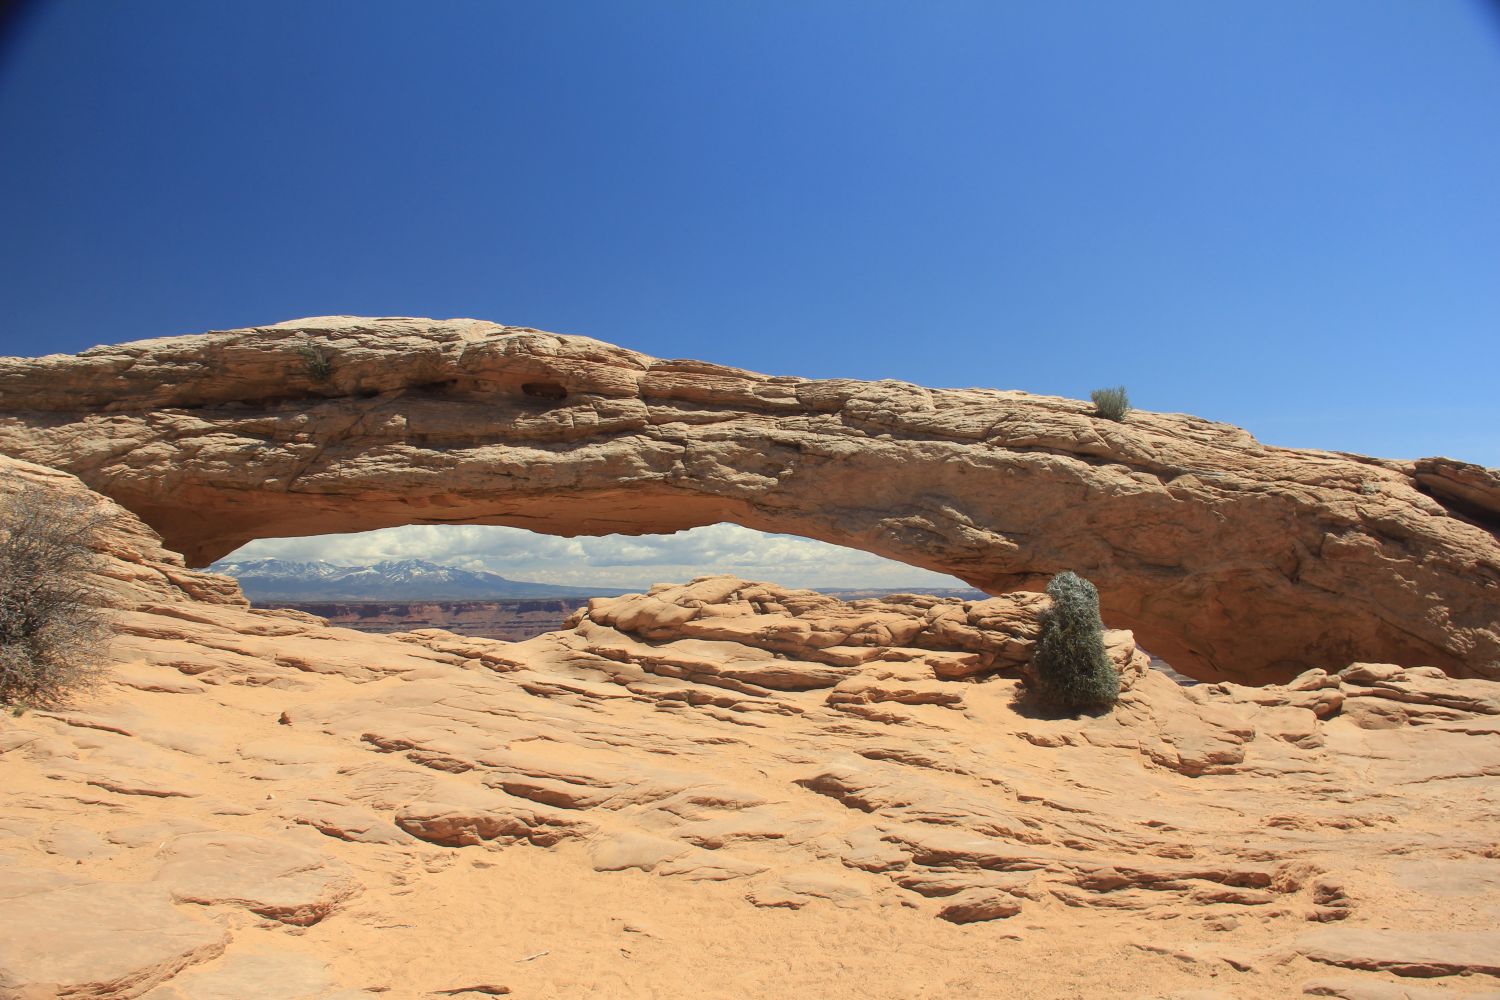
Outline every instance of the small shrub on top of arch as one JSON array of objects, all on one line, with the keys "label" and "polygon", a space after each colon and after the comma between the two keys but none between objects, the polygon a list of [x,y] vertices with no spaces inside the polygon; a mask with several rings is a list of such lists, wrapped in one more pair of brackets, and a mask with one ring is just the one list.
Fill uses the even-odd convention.
[{"label": "small shrub on top of arch", "polygon": [[1096,389],[1092,391],[1091,398],[1095,406],[1095,415],[1102,418],[1122,422],[1131,409],[1126,388],[1122,385],[1117,387]]}]

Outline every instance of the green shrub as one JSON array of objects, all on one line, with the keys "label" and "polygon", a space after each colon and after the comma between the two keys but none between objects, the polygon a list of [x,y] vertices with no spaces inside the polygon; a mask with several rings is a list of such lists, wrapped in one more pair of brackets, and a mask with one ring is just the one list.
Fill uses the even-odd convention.
[{"label": "green shrub", "polygon": [[1096,409],[1095,415],[1110,420],[1123,421],[1131,408],[1125,386],[1092,390],[1091,397]]},{"label": "green shrub", "polygon": [[298,347],[298,352],[302,357],[307,374],[316,382],[326,382],[333,376],[334,366],[331,356],[323,349],[308,343],[304,343]]},{"label": "green shrub", "polygon": [[87,576],[100,562],[95,548],[105,515],[85,498],[65,495],[39,486],[26,485],[0,501],[0,703],[20,708],[59,704],[69,694],[99,677],[111,631],[107,617],[88,587]]},{"label": "green shrub", "polygon": [[1055,575],[1045,590],[1052,600],[1051,606],[1043,615],[1040,634],[1032,662],[1037,698],[1044,707],[1069,714],[1108,709],[1114,705],[1119,696],[1119,675],[1105,651],[1097,590],[1090,582],[1069,571]]}]

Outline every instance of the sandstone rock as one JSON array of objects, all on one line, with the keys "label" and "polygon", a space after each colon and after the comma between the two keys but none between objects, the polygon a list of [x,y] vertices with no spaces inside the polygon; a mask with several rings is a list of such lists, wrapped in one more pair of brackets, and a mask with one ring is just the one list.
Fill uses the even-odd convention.
[{"label": "sandstone rock", "polygon": [[151,884],[97,883],[23,895],[6,901],[4,927],[0,932],[0,991],[41,996],[44,987],[68,997],[97,998],[135,996],[164,981],[186,967],[213,958],[224,950],[228,937],[221,928],[176,910],[165,892]]},{"label": "sandstone rock", "polygon": [[39,844],[47,853],[75,860],[109,858],[119,851],[97,833],[84,827],[70,823],[62,823],[54,826],[40,840]]},{"label": "sandstone rock", "polygon": [[[0,965],[62,961],[38,947],[24,914],[41,899],[61,914],[121,883],[156,909],[79,928],[41,920],[81,955],[132,947],[134,925],[209,927],[214,949],[145,947],[99,996],[286,995],[342,1000],[503,983],[528,996],[810,995],[842,1000],[1006,993],[1173,996],[1221,983],[1234,995],[1284,996],[1319,969],[1300,952],[1357,966],[1362,984],[1390,985],[1401,971],[1454,971],[1442,992],[1457,996],[1495,979],[1480,971],[1497,909],[1493,803],[1500,762],[1500,715],[1491,714],[1493,681],[1448,678],[1431,668],[1331,662],[1282,686],[1178,685],[1144,664],[1130,632],[1111,631],[1108,649],[1131,680],[1119,710],[1101,718],[1033,719],[1015,699],[1045,597],[1020,593],[973,603],[910,596],[863,603],[722,577],[654,588],[634,632],[579,614],[568,630],[504,647],[428,631],[395,637],[331,630],[315,619],[166,594],[150,555],[113,592],[125,633],[112,654],[123,671],[64,711],[0,717],[7,808],[0,818]],[[779,689],[735,679],[728,671],[770,663],[839,676],[833,686]],[[1345,704],[1394,706],[1388,728],[1363,728]],[[316,916],[354,882],[366,887],[313,928],[274,918]],[[25,970],[10,991],[53,997],[57,987]],[[1356,923],[1378,941],[1309,937]],[[949,680],[937,663],[965,658],[982,668]]]},{"label": "sandstone rock", "polygon": [[614,834],[595,840],[591,846],[591,855],[595,871],[621,871],[632,868],[647,872],[652,871],[659,865],[683,856],[691,850],[689,845],[663,837],[636,832]]},{"label": "sandstone rock", "polygon": [[112,501],[84,490],[76,477],[58,469],[13,459],[11,450],[0,444],[0,503],[21,487],[37,487],[88,498],[107,513],[104,528],[99,532],[98,551],[103,567],[90,581],[102,605],[118,609],[132,607],[146,599],[169,604],[198,603],[244,607],[248,605],[235,580],[186,568],[182,555],[164,548],[157,533]]},{"label": "sandstone rock", "polygon": [[911,854],[896,843],[879,827],[872,825],[860,825],[835,837],[825,838],[825,854],[837,859],[845,866],[870,872],[883,873],[905,870],[911,859]]},{"label": "sandstone rock", "polygon": [[1347,968],[1389,972],[1408,977],[1432,977],[1477,974],[1500,976],[1500,934],[1493,931],[1471,931],[1429,932],[1410,930],[1396,931],[1340,926],[1311,931],[1301,937],[1296,944],[1298,952],[1313,961]]},{"label": "sandstone rock", "polygon": [[818,871],[790,871],[777,874],[766,883],[757,886],[748,892],[746,898],[757,907],[799,909],[815,901],[822,900],[838,906],[848,907],[869,900],[869,889],[858,879],[845,875],[826,874]]},{"label": "sandstone rock", "polygon": [[173,818],[164,818],[117,828],[106,832],[105,837],[110,843],[132,848],[149,847],[154,851],[162,848],[177,837],[188,834],[212,832],[212,828],[200,822]]},{"label": "sandstone rock", "polygon": [[1476,715],[1500,716],[1500,694],[1493,685],[1471,685],[1456,681],[1435,670],[1419,668],[1405,669],[1393,664],[1356,663],[1340,671],[1338,677],[1344,700],[1342,708],[1352,716],[1362,713],[1377,713],[1402,725],[1409,721],[1420,722],[1443,721]]},{"label": "sandstone rock", "polygon": [[1457,514],[1493,531],[1500,518],[1500,471],[1444,458],[1428,458],[1415,462],[1413,477],[1419,488],[1450,505]]},{"label": "sandstone rock", "polygon": [[[901,596],[845,602],[819,593],[721,576],[700,578],[687,585],[660,585],[647,595],[594,599],[571,623],[577,646],[607,659],[635,664],[652,673],[704,683],[741,685],[741,690],[808,690],[834,687],[827,702],[851,710],[881,702],[961,706],[963,689],[940,681],[967,679],[1003,669],[1018,669],[1028,662],[1046,597],[1026,592],[984,601]],[[1127,670],[1140,654],[1129,631],[1109,632],[1111,655]],[[641,610],[648,607],[664,617],[661,624]]]},{"label": "sandstone rock", "polygon": [[967,889],[945,899],[939,913],[940,918],[960,924],[999,919],[1012,916],[1020,912],[1022,906],[1015,898],[1004,893],[983,889]]},{"label": "sandstone rock", "polygon": [[179,835],[160,852],[165,861],[155,877],[179,901],[208,905],[221,904],[239,905],[257,914],[291,925],[304,926],[315,924],[356,893],[360,887],[342,865],[303,847],[230,832]]},{"label": "sandstone rock", "polygon": [[1406,983],[1391,983],[1346,979],[1318,979],[1303,984],[1302,991],[1305,995],[1338,998],[1342,1000],[1446,1000],[1459,995],[1468,1000],[1500,1000],[1500,990],[1486,990],[1457,994],[1449,990],[1417,986]]},{"label": "sandstone rock", "polygon": [[705,881],[720,882],[753,877],[766,871],[768,866],[718,852],[694,848],[682,855],[665,859],[654,868],[655,874],[663,876],[680,878],[692,881]]},{"label": "sandstone rock", "polygon": [[497,795],[492,797],[475,796],[464,802],[415,802],[404,806],[395,814],[395,825],[407,833],[422,840],[447,846],[472,846],[491,841],[510,844],[524,839],[538,846],[551,846],[564,839],[580,837],[591,828],[590,824],[542,807],[535,807],[510,797]]},{"label": "sandstone rock", "polygon": [[143,1000],[306,1000],[325,997],[333,987],[333,980],[325,962],[311,956],[293,953],[241,952],[236,951],[211,964],[192,969],[144,996]]},{"label": "sandstone rock", "polygon": [[[200,565],[255,538],[347,531],[420,521],[509,524],[558,533],[664,532],[726,520],[862,548],[956,576],[994,593],[1026,587],[1065,567],[1083,571],[1099,586],[1105,619],[1136,630],[1146,647],[1195,677],[1282,681],[1305,669],[1365,660],[1434,665],[1457,675],[1500,676],[1495,473],[1436,458],[1412,465],[1262,446],[1242,430],[1187,416],[1134,412],[1124,424],[1097,420],[1086,402],[992,390],[931,390],[900,383],[776,378],[694,362],[663,361],[592,340],[468,320],[322,317],[251,329],[96,348],[75,357],[0,360],[0,452],[75,473],[164,532],[169,545]],[[306,348],[324,350],[335,370],[321,382],[307,371]],[[201,579],[174,572],[157,583],[166,590],[199,587]]]},{"label": "sandstone rock", "polygon": [[345,803],[309,801],[294,806],[291,811],[294,822],[308,826],[327,836],[346,841],[375,844],[410,844],[413,838],[393,823],[359,807]]},{"label": "sandstone rock", "polygon": [[962,708],[964,695],[961,687],[936,681],[914,681],[866,676],[842,680],[827,697],[828,704],[836,706],[861,705],[890,702],[907,705],[935,705],[952,708]]},{"label": "sandstone rock", "polygon": [[33,895],[50,890],[77,885],[84,880],[77,875],[30,866],[20,857],[8,852],[0,855],[0,900],[4,900]]},{"label": "sandstone rock", "polygon": [[1500,902],[1500,859],[1494,856],[1498,851],[1489,855],[1471,858],[1450,858],[1404,859],[1392,866],[1390,873],[1395,883],[1426,896],[1470,898]]},{"label": "sandstone rock", "polygon": [[[800,844],[821,836],[830,825],[820,819],[790,816],[784,808],[774,805],[742,807],[728,812],[713,810],[705,818],[688,820],[675,827],[675,836],[713,851],[729,845],[759,843]],[[674,807],[674,812],[682,816],[683,810]]]},{"label": "sandstone rock", "polygon": [[468,994],[484,996],[494,996],[507,995],[512,992],[509,987],[501,984],[485,983],[473,983],[468,985],[431,991],[433,995],[450,996],[460,996]]},{"label": "sandstone rock", "polygon": [[[1133,750],[1157,765],[1191,777],[1234,771],[1245,759],[1247,746],[1256,736],[1255,722],[1248,721],[1245,714],[1233,710],[1228,700],[1199,695],[1191,696],[1157,671],[1146,671],[1132,689],[1124,692],[1113,713],[1096,718],[1057,721],[1035,720],[1017,729],[1017,735],[1036,746],[1076,746],[1082,743]],[[1287,723],[1280,717],[1255,713],[1251,717],[1258,722],[1264,718],[1279,736]],[[1304,742],[1320,738],[1317,730],[1307,734],[1299,733]]]}]

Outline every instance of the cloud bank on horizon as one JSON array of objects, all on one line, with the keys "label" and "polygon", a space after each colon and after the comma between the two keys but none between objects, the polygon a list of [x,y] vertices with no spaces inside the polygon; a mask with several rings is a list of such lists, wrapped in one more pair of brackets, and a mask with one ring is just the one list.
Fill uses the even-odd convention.
[{"label": "cloud bank on horizon", "polygon": [[703,574],[724,573],[796,587],[862,589],[906,588],[919,589],[966,587],[962,580],[871,554],[793,535],[764,533],[730,523],[721,523],[666,535],[581,537],[569,538],[539,534],[524,529],[492,526],[412,525],[357,533],[256,540],[226,558],[236,560],[271,558],[359,565],[414,557],[471,570],[485,570],[516,580],[567,585],[644,589],[657,582],[683,582]]}]

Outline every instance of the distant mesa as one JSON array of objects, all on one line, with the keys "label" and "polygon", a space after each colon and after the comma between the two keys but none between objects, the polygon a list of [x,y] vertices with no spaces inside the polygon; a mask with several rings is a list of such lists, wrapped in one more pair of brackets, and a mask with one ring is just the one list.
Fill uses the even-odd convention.
[{"label": "distant mesa", "polygon": [[294,561],[277,559],[222,560],[210,566],[211,571],[236,578],[247,598],[254,602],[391,601],[461,601],[607,597],[623,595],[625,590],[604,587],[582,588],[515,580],[485,571],[472,571],[419,559],[388,560],[369,565],[339,565],[323,561]]},{"label": "distant mesa", "polygon": [[[294,609],[320,617],[332,624],[375,634],[435,628],[467,636],[521,641],[563,628],[568,617],[589,599],[619,597],[629,591],[606,587],[572,587],[511,579],[485,571],[470,571],[421,559],[389,560],[369,565],[341,565],[319,560],[302,561],[269,559],[222,560],[209,567],[213,572],[236,578],[247,597],[258,607]],[[824,594],[843,600],[878,599],[911,593],[913,588],[821,589]],[[931,597],[981,601],[989,595],[967,588],[930,590]]]}]

